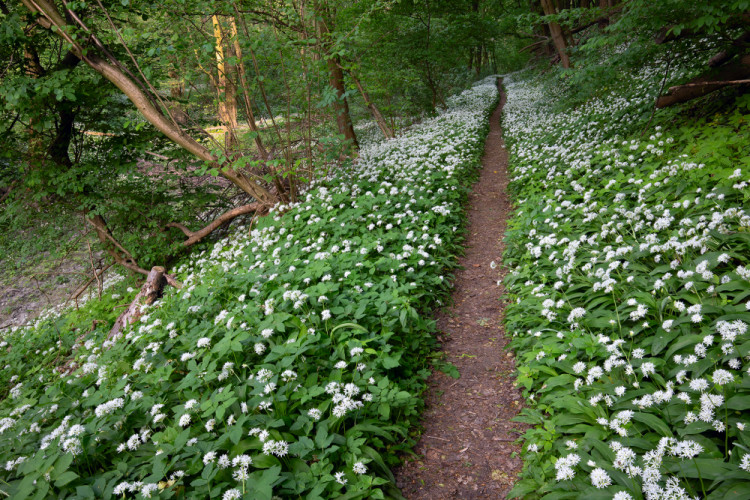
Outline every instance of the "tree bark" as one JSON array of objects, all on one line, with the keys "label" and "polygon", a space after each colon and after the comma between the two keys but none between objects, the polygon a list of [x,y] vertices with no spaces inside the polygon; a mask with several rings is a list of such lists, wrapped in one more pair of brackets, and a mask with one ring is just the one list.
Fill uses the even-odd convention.
[{"label": "tree bark", "polygon": [[109,333],[108,338],[109,340],[118,334],[129,325],[138,321],[142,314],[141,308],[145,305],[151,305],[161,296],[164,286],[167,280],[164,267],[155,266],[148,272],[146,281],[130,305],[118,318]]},{"label": "tree bark", "polygon": [[217,62],[217,74],[218,116],[225,129],[225,146],[227,150],[236,149],[238,143],[236,135],[237,121],[236,89],[232,80],[235,73],[233,65],[227,64],[225,52],[232,58],[234,50],[233,45],[228,43],[226,34],[217,15],[212,15],[215,41],[215,50]]},{"label": "tree bark", "polygon": [[710,67],[717,67],[722,65],[729,61],[736,55],[745,52],[750,44],[750,31],[746,31],[737,38],[733,40],[731,46],[715,55],[709,60],[708,65]]},{"label": "tree bark", "polygon": [[[562,67],[567,69],[571,67],[570,59],[567,53],[567,46],[562,28],[557,22],[549,22],[548,25],[554,44],[560,58]],[[541,2],[545,15],[553,15],[557,13],[554,5],[551,0],[541,0]]]},{"label": "tree bark", "polygon": [[[610,22],[609,15],[605,15],[607,16],[600,17],[597,21],[599,28],[602,29],[608,26]],[[599,6],[603,11],[613,6],[611,0],[599,0]]]},{"label": "tree bark", "polygon": [[[43,150],[41,134],[36,130],[37,124],[37,119],[33,114],[30,119],[27,131],[29,135],[28,144],[28,163],[30,168],[35,168],[35,164],[43,155],[42,148]],[[24,48],[24,68],[26,75],[34,79],[41,77],[46,73],[41,65],[38,54],[34,46],[30,44]]]},{"label": "tree bark", "polygon": [[340,59],[336,56],[328,56],[327,65],[329,72],[329,83],[335,90],[338,98],[334,105],[336,116],[337,125],[339,132],[343,134],[346,140],[351,142],[355,148],[358,148],[358,143],[351,118],[348,101],[345,95],[344,77],[343,72],[340,68]]},{"label": "tree bark", "polygon": [[170,88],[170,94],[173,98],[178,99],[184,97],[184,86],[176,70],[170,69],[168,72],[168,76],[174,80]]},{"label": "tree bark", "polygon": [[355,84],[363,98],[367,106],[374,118],[378,126],[386,138],[390,139],[395,137],[393,130],[388,125],[385,119],[364,88],[358,78],[355,77],[353,73],[349,71],[350,77]]},{"label": "tree bark", "polygon": [[324,13],[322,7],[316,2],[315,8],[317,14],[321,19],[316,20],[317,30],[321,40],[320,47],[326,58],[326,62],[329,75],[329,83],[336,93],[337,99],[334,103],[334,111],[336,115],[337,128],[347,141],[351,141],[354,147],[358,149],[358,143],[351,119],[348,102],[345,96],[344,76],[341,67],[341,62],[339,57],[330,53],[326,46],[326,40],[329,36],[330,32],[324,20]]}]

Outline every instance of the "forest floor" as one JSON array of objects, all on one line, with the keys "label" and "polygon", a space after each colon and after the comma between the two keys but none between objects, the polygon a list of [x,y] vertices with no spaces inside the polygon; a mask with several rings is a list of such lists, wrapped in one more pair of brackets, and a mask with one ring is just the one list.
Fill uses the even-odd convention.
[{"label": "forest floor", "polygon": [[[70,242],[61,242],[71,247],[66,251],[36,249],[21,267],[5,254],[0,257],[0,332],[9,327],[31,324],[38,315],[46,310],[66,303],[81,286],[93,277],[92,264],[97,270],[103,266],[103,253],[99,251],[90,252],[88,244],[94,245],[94,236],[74,226],[70,226]],[[21,245],[20,240],[34,238],[38,235],[31,233],[16,234],[16,242]],[[114,271],[110,269],[101,279],[105,279]],[[0,247],[0,255],[4,249]]]},{"label": "forest floor", "polygon": [[423,424],[424,431],[416,448],[417,458],[409,459],[396,471],[397,483],[407,499],[500,499],[509,492],[521,469],[520,446],[514,443],[522,431],[522,425],[510,421],[522,408],[522,392],[513,384],[515,365],[513,354],[505,349],[508,340],[503,326],[504,288],[498,284],[506,272],[502,265],[503,237],[512,206],[506,191],[508,183],[507,165],[508,161],[500,126],[500,116],[507,97],[501,90],[501,99],[490,120],[490,131],[485,145],[481,175],[469,198],[469,221],[465,255],[460,261],[462,268],[456,274],[451,306],[436,314],[436,319],[445,360],[458,367],[460,378],[456,380],[436,370],[429,380]]}]

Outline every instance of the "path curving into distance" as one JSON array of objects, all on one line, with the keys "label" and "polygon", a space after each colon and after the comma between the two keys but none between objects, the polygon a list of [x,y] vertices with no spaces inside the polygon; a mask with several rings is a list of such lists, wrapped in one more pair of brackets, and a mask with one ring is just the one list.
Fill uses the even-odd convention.
[{"label": "path curving into distance", "polygon": [[513,385],[515,364],[513,354],[503,348],[509,342],[503,327],[504,287],[497,284],[505,274],[502,264],[503,238],[511,207],[507,193],[508,177],[507,171],[508,157],[502,137],[500,118],[506,97],[501,88],[500,102],[490,118],[490,129],[483,156],[481,176],[469,197],[469,219],[465,256],[459,260],[463,269],[456,273],[452,297],[453,305],[435,314],[445,359],[458,367],[461,377],[454,379],[436,370],[429,379],[423,420],[424,432],[415,450],[420,458],[408,460],[394,472],[403,495],[410,500],[469,499],[502,499],[509,492],[522,466],[521,458],[511,456],[521,448],[514,443],[522,426],[510,421],[522,408],[521,392]]}]

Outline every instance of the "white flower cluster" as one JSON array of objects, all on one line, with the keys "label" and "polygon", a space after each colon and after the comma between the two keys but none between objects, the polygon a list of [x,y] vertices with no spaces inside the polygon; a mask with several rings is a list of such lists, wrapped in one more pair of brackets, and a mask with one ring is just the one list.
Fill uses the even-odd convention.
[{"label": "white flower cluster", "polygon": [[[750,365],[747,350],[750,303],[746,294],[750,259],[737,234],[746,233],[750,223],[747,205],[750,170],[747,166],[707,167],[707,157],[692,157],[659,125],[647,137],[630,138],[628,128],[638,121],[638,110],[652,106],[654,88],[665,66],[665,62],[639,71],[624,94],[611,93],[562,112],[549,104],[555,98],[537,81],[521,73],[505,79],[509,100],[504,110],[504,128],[512,159],[512,183],[519,194],[514,237],[509,239],[510,254],[519,263],[509,276],[509,289],[518,299],[507,314],[518,316],[514,342],[523,347],[524,359],[550,373],[564,374],[571,381],[565,388],[590,421],[597,423],[615,458],[595,465],[580,463],[579,453],[561,454],[554,463],[556,481],[576,481],[579,468],[588,472],[590,484],[597,488],[617,487],[618,471],[637,480],[645,499],[692,497],[683,477],[671,475],[661,463],[664,455],[690,461],[704,452],[706,440],[714,441],[721,451],[710,456],[729,468],[750,468],[750,459],[729,460],[747,441],[741,434],[748,422],[745,402]],[[619,445],[619,439],[646,435],[651,439],[663,437],[655,450]],[[541,383],[529,392],[545,398]],[[543,402],[563,411],[549,395]],[[666,430],[685,439],[665,438]],[[632,498],[620,491],[614,498]],[[675,79],[687,74],[679,67]],[[650,427],[657,421],[665,427]]]},{"label": "white flower cluster", "polygon": [[[451,99],[447,111],[413,126],[397,139],[363,145],[358,162],[335,173],[329,188],[316,182],[296,203],[275,207],[263,223],[248,231],[242,227],[174,270],[185,286],[180,290],[168,289],[163,298],[144,309],[140,320],[111,338],[92,337],[74,349],[69,370],[62,372],[44,366],[42,378],[11,378],[7,398],[0,407],[0,441],[8,482],[18,480],[19,464],[40,450],[58,449],[78,457],[70,469],[84,475],[79,455],[86,455],[86,463],[108,463],[116,452],[118,463],[139,468],[119,475],[113,494],[153,498],[184,476],[176,472],[160,483],[143,480],[142,465],[148,458],[193,471],[193,458],[202,460],[205,469],[233,469],[231,476],[239,484],[227,486],[223,499],[241,498],[254,463],[246,454],[233,457],[221,448],[256,425],[248,434],[257,438],[263,454],[281,459],[297,453],[306,440],[295,443],[288,437],[332,424],[343,430],[365,412],[378,412],[377,398],[385,391],[396,392],[397,383],[384,378],[378,355],[391,352],[392,346],[372,332],[353,331],[367,336],[366,344],[345,329],[339,292],[343,290],[369,299],[397,289],[402,297],[430,278],[441,282],[447,236],[458,231],[463,169],[476,166],[487,118],[498,95],[493,77]],[[366,463],[342,452],[337,473],[324,472],[351,489],[368,470]],[[334,343],[323,357],[313,358],[311,345],[320,340]],[[364,265],[375,261],[383,270],[377,277]],[[353,338],[337,344],[343,332]],[[55,344],[46,349],[50,354],[63,346]],[[329,363],[321,372],[317,363]]]}]

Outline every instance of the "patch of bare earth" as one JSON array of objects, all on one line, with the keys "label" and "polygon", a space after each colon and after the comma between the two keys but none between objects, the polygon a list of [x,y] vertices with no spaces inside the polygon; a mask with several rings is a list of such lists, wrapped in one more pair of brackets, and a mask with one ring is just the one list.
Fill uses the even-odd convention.
[{"label": "patch of bare earth", "polygon": [[[70,241],[74,243],[64,256],[53,257],[49,251],[36,253],[25,268],[17,270],[10,263],[0,258],[0,334],[9,327],[30,325],[45,310],[61,305],[69,301],[74,306],[76,297],[83,302],[83,295],[89,292],[81,289],[83,284],[90,283],[92,289],[97,289],[97,284],[108,277],[112,269],[99,276],[99,282],[94,277],[94,270],[100,272],[106,265],[102,252],[91,247],[94,243],[93,236],[84,230],[71,226]],[[35,237],[26,234],[18,237]]]},{"label": "patch of bare earth", "polygon": [[[499,125],[501,111],[506,99],[503,92],[499,105],[492,115],[482,163],[481,176],[469,198],[469,222],[465,256],[461,260],[462,269],[456,275],[452,306],[436,314],[438,329],[446,359],[457,367],[461,376],[456,380],[436,370],[431,377],[426,397],[427,407],[423,417],[424,432],[415,450],[419,458],[409,458],[395,473],[398,485],[407,499],[504,499],[521,469],[522,461],[513,454],[521,450],[514,442],[524,426],[510,421],[522,408],[522,393],[513,385],[515,364],[513,354],[505,349],[508,339],[503,327],[504,288],[496,283],[505,275],[502,265],[503,237],[511,207],[506,190],[508,182],[507,167],[508,159]],[[499,264],[492,270],[491,262]]]}]

